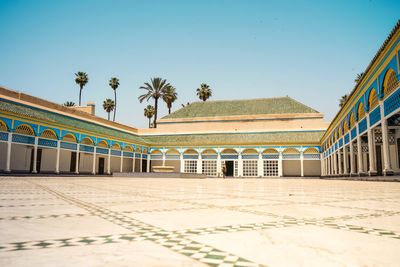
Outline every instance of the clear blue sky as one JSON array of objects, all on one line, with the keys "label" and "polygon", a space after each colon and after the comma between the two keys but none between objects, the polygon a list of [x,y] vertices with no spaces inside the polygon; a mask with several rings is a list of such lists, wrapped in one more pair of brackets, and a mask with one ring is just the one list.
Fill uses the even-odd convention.
[{"label": "clear blue sky", "polygon": [[[105,97],[113,98],[113,91],[107,84],[111,76],[119,77],[117,121],[139,127],[146,127],[147,119],[142,115],[146,103],[139,104],[137,97],[143,92],[137,88],[152,77],[158,76],[165,78],[177,88],[179,98],[173,109],[179,108],[182,103],[197,101],[195,90],[203,81],[213,88],[213,99],[234,99],[271,97],[288,95],[324,113],[329,121],[337,113],[339,97],[353,89],[355,75],[364,70],[399,18],[400,1],[379,0],[363,1],[348,0],[338,1],[221,1],[215,0],[183,1],[88,1],[39,1],[0,0],[0,85],[60,103],[70,100],[78,103],[78,87],[74,82],[74,72],[83,71],[88,73],[90,80],[83,92],[83,102],[94,101],[97,106],[97,115],[107,117],[101,106]],[[167,114],[166,106],[161,103],[160,116]]]}]

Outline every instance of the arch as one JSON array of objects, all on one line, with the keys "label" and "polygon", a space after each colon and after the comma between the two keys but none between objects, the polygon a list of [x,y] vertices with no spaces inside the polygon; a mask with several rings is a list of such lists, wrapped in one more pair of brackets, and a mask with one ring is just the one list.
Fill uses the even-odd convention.
[{"label": "arch", "polygon": [[89,137],[85,137],[81,142],[81,144],[93,146],[94,144],[93,140]]},{"label": "arch", "polygon": [[0,121],[0,131],[8,131],[8,127],[7,127],[6,123],[1,120]]},{"label": "arch", "polygon": [[316,148],[312,147],[309,147],[311,148],[306,148],[308,149],[304,150],[303,154],[319,154],[319,152]]},{"label": "arch", "polygon": [[223,150],[222,149],[221,154],[238,154],[238,152],[234,149],[227,148]]},{"label": "arch", "polygon": [[98,147],[103,148],[108,148],[108,144],[105,140],[101,140],[97,145]]},{"label": "arch", "polygon": [[397,88],[398,84],[398,82],[395,71],[391,68],[389,69],[388,69],[384,77],[383,86],[383,91],[384,97],[385,97],[395,90]]},{"label": "arch", "polygon": [[119,143],[114,143],[111,147],[111,149],[116,150],[121,150],[121,147]]},{"label": "arch", "polygon": [[77,142],[75,135],[68,133],[69,134],[65,134],[62,140],[62,141],[74,143],[78,143]]},{"label": "arch", "polygon": [[128,145],[124,147],[123,151],[133,152],[133,150],[132,146]]},{"label": "arch", "polygon": [[43,131],[41,135],[41,137],[49,139],[53,139],[56,140],[58,139],[57,135],[54,131],[50,129],[47,129]]},{"label": "arch", "polygon": [[136,147],[135,152],[137,153],[141,153],[142,151],[140,147]]},{"label": "arch", "polygon": [[343,131],[344,133],[348,132],[349,129],[347,121],[345,121],[343,125]]},{"label": "arch", "polygon": [[184,151],[184,154],[187,155],[198,155],[198,152],[196,150],[192,149],[188,149]]},{"label": "arch", "polygon": [[151,154],[154,155],[162,155],[162,154],[161,150],[156,149],[156,150],[151,151]]},{"label": "arch", "polygon": [[172,148],[167,151],[166,152],[167,155],[180,155],[180,152],[177,150]]},{"label": "arch", "polygon": [[16,133],[27,135],[32,135],[32,136],[34,135],[34,131],[32,127],[28,125],[24,124],[22,124],[18,126],[15,130]]},{"label": "arch", "polygon": [[261,153],[266,154],[279,154],[279,153],[276,149],[272,148],[268,148],[266,149]]},{"label": "arch", "polygon": [[360,102],[358,106],[357,113],[359,122],[365,115],[365,111],[363,103]]},{"label": "arch", "polygon": [[242,154],[258,154],[258,151],[256,149],[248,148],[250,149],[246,149],[242,151]]},{"label": "arch", "polygon": [[298,149],[294,148],[286,148],[283,152],[283,154],[300,154],[300,151]]},{"label": "arch", "polygon": [[349,128],[352,129],[354,127],[355,123],[355,119],[354,112],[352,112],[349,117]]},{"label": "arch", "polygon": [[218,153],[213,149],[208,149],[204,150],[201,154],[204,155],[214,155]]},{"label": "arch", "polygon": [[379,105],[377,94],[375,89],[371,89],[370,94],[369,92],[368,102],[369,106],[369,110],[372,111],[372,109]]},{"label": "arch", "polygon": [[143,151],[143,154],[147,154],[148,152],[149,151],[145,148]]}]

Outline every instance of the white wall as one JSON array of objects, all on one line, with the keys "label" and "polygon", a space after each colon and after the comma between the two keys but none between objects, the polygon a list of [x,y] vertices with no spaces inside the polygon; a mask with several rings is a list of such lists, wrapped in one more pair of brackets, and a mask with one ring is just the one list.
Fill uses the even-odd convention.
[{"label": "white wall", "polygon": [[140,159],[135,159],[135,172],[140,172]]},{"label": "white wall", "polygon": [[111,170],[112,174],[114,172],[120,172],[120,156],[111,156]]},{"label": "white wall", "polygon": [[92,172],[93,156],[92,154],[88,154],[80,152],[82,153],[80,153],[79,172],[82,173],[90,173]]},{"label": "white wall", "polygon": [[16,144],[12,144],[11,157],[11,171],[18,171],[29,172],[30,168],[30,165],[31,151],[34,147],[29,147],[25,145]]},{"label": "white wall", "polygon": [[55,172],[56,168],[56,161],[57,151],[56,149],[52,149],[42,148],[42,154],[41,161],[40,172]]},{"label": "white wall", "polygon": [[124,158],[123,161],[123,172],[132,172],[133,162],[132,163],[132,158]]},{"label": "white wall", "polygon": [[71,156],[72,152],[67,150],[61,150],[60,153],[60,172],[70,172]]},{"label": "white wall", "polygon": [[320,176],[321,174],[321,161],[317,160],[304,160],[303,162],[304,172],[304,176]]},{"label": "white wall", "polygon": [[283,168],[283,176],[301,176],[301,164],[300,160],[283,160],[283,164],[282,162]]}]

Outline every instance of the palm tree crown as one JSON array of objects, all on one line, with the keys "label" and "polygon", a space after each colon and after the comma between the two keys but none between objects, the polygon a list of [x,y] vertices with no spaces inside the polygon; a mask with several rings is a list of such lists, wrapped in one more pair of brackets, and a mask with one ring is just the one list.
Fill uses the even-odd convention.
[{"label": "palm tree crown", "polygon": [[171,86],[165,90],[163,97],[164,102],[167,104],[168,110],[169,115],[171,112],[172,103],[177,100],[177,93],[175,87]]},{"label": "palm tree crown", "polygon": [[67,102],[63,103],[63,106],[70,107],[76,106],[74,105],[76,104],[72,101],[65,101]]},{"label": "palm tree crown", "polygon": [[356,83],[358,83],[361,79],[364,73],[362,72],[358,74],[357,75],[354,81]]},{"label": "palm tree crown", "polygon": [[116,111],[117,106],[116,89],[118,88],[119,84],[119,79],[115,77],[112,77],[109,82],[110,87],[113,89],[114,93],[114,99],[115,105],[113,117],[113,121],[115,121]]},{"label": "palm tree crown", "polygon": [[212,89],[207,84],[203,83],[202,83],[200,87],[200,88],[197,89],[197,95],[201,100],[205,101],[212,96]]},{"label": "palm tree crown", "polygon": [[107,99],[105,100],[104,100],[103,104],[103,108],[108,114],[108,120],[110,120],[110,112],[114,110],[115,106],[115,104],[113,100],[111,99]]},{"label": "palm tree crown", "polygon": [[340,102],[339,103],[339,107],[343,107],[348,98],[348,95],[346,94],[342,96],[339,100]]},{"label": "palm tree crown", "polygon": [[166,80],[158,77],[157,78],[153,78],[151,79],[151,83],[144,83],[144,86],[141,86],[139,89],[147,90],[148,91],[144,94],[138,97],[138,98],[141,104],[146,98],[146,101],[151,100],[149,99],[153,98],[155,102],[154,109],[155,107],[154,120],[154,127],[157,128],[157,123],[158,103],[158,99],[163,96],[163,95],[167,88],[171,86]]},{"label": "palm tree crown", "polygon": [[144,110],[144,116],[146,116],[149,120],[149,129],[151,126],[151,119],[154,115],[155,111],[154,107],[150,105],[148,105]]},{"label": "palm tree crown", "polygon": [[84,72],[78,72],[76,73],[75,74],[75,82],[80,86],[79,101],[79,106],[81,106],[81,95],[83,87],[87,84],[89,80],[88,75]]}]

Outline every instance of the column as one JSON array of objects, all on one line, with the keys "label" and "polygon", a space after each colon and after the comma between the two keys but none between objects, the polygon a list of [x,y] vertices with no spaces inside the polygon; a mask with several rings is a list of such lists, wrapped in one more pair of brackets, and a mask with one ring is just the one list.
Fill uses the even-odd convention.
[{"label": "column", "polygon": [[221,160],[221,156],[219,150],[217,153],[217,177],[222,177],[222,171]]},{"label": "column", "polygon": [[200,153],[199,154],[197,162],[197,168],[196,173],[198,174],[202,174],[202,157]]},{"label": "column", "polygon": [[357,138],[357,150],[358,168],[358,172],[359,176],[365,175],[363,164],[362,150],[361,141],[361,137],[358,133]]},{"label": "column", "polygon": [[135,154],[133,151],[132,165],[132,172],[135,172]]},{"label": "column", "polygon": [[355,163],[354,148],[353,141],[350,141],[349,146],[350,144],[350,175],[352,176],[356,175],[355,170]]},{"label": "column", "polygon": [[108,149],[108,153],[107,164],[107,174],[109,174],[110,176],[111,172],[111,149]]},{"label": "column", "polygon": [[123,170],[123,159],[124,159],[123,155],[123,151],[119,151],[121,152],[120,159],[120,171],[122,174]]},{"label": "column", "polygon": [[95,175],[96,173],[96,147],[94,147],[93,154],[92,170],[92,174]]},{"label": "column", "polygon": [[140,157],[140,172],[142,172],[143,161],[142,154],[141,152]]},{"label": "column", "polygon": [[279,177],[283,177],[283,158],[282,151],[279,151],[278,166],[278,175]]},{"label": "column", "polygon": [[10,173],[11,171],[11,156],[12,140],[12,134],[13,136],[12,132],[9,132],[8,135],[7,150],[7,154],[6,167],[5,172]]},{"label": "column", "polygon": [[35,138],[34,147],[33,162],[33,166],[32,173],[37,173],[37,157],[38,141],[38,137],[33,137]]},{"label": "column", "polygon": [[338,168],[339,166],[338,170],[338,174],[340,175],[343,175],[342,164],[342,159],[341,150],[339,147],[338,152]]},{"label": "column", "polygon": [[[368,146],[369,164],[369,175],[371,176],[375,176],[377,173],[376,169],[375,150],[375,139],[373,131],[374,130],[370,128],[369,127],[367,131],[368,137]],[[366,120],[369,122],[369,119]],[[369,123],[368,124],[369,126]]]},{"label": "column", "polygon": [[301,177],[304,177],[304,155],[302,150],[300,153],[301,168]]},{"label": "column", "polygon": [[76,158],[75,169],[75,173],[78,174],[79,174],[79,156],[80,158],[79,152],[80,148],[80,144],[77,144]]},{"label": "column", "polygon": [[334,174],[337,175],[338,175],[338,171],[337,158],[337,152],[336,150],[333,154],[333,158]]},{"label": "column", "polygon": [[60,147],[61,141],[59,140],[57,140],[57,144],[56,159],[56,164],[55,173],[58,174],[59,174],[60,158]]},{"label": "column", "polygon": [[183,152],[181,152],[180,155],[180,173],[184,173],[184,163]]},{"label": "column", "polygon": [[243,175],[243,163],[241,151],[238,155],[238,177],[242,177]]},{"label": "column", "polygon": [[346,176],[348,175],[348,151],[347,146],[343,146],[343,162],[344,170],[343,174]]},{"label": "column", "polygon": [[163,151],[162,154],[162,166],[165,166],[166,158],[166,152]]},{"label": "column", "polygon": [[258,155],[258,160],[257,164],[258,170],[258,175],[256,176],[260,177],[263,177],[264,175],[264,168],[263,163],[262,152],[260,151]]},{"label": "column", "polygon": [[147,154],[147,159],[146,172],[149,173],[150,171],[150,156],[151,155]]},{"label": "column", "polygon": [[388,133],[388,128],[387,121],[386,119],[382,119],[381,123],[382,127],[382,140],[383,152],[384,168],[383,172],[385,176],[388,175],[392,175],[393,173],[393,171],[391,167],[390,156],[389,148]]}]

